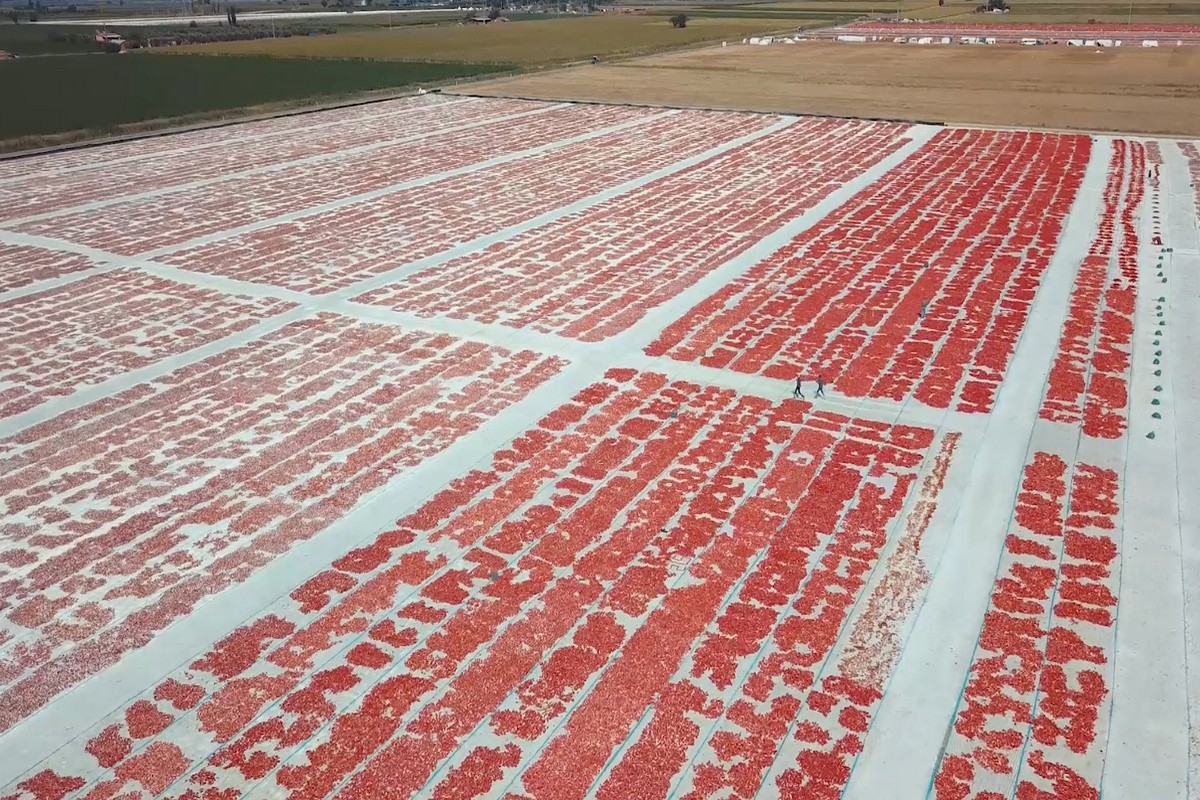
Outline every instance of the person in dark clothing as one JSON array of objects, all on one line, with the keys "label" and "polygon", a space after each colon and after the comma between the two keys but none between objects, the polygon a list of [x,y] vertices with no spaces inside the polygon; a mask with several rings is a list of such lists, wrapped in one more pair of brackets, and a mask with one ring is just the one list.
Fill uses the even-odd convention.
[{"label": "person in dark clothing", "polygon": [[804,395],[802,391],[802,379],[798,377],[796,381],[793,393],[793,398],[805,399]]},{"label": "person in dark clothing", "polygon": [[825,397],[824,392],[825,382],[822,375],[817,378],[817,388],[814,397]]}]

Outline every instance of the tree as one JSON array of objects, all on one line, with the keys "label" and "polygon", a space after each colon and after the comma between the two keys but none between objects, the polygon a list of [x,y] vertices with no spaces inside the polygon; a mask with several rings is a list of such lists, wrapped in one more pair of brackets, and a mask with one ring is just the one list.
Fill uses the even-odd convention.
[{"label": "tree", "polygon": [[669,18],[673,28],[681,29],[686,27],[688,18],[685,14],[677,14]]},{"label": "tree", "polygon": [[11,20],[14,25],[20,25],[20,20],[19,15],[15,9],[10,9],[8,13]]},{"label": "tree", "polygon": [[495,20],[501,16],[499,9],[493,6],[489,11],[487,16],[489,20]]},{"label": "tree", "polygon": [[231,27],[235,27],[238,25],[237,18],[237,10],[235,6],[229,5],[227,8],[227,21]]}]

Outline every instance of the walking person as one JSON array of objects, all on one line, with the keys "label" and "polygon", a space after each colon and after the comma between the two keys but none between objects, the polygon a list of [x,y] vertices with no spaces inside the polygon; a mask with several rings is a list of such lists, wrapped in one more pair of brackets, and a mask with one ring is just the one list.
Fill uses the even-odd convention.
[{"label": "walking person", "polygon": [[823,376],[818,376],[817,381],[817,388],[814,397],[814,399],[818,397],[825,397],[824,392],[825,382]]},{"label": "walking person", "polygon": [[802,391],[802,378],[797,377],[793,393],[793,398],[800,399],[806,399]]},{"label": "walking person", "polygon": [[923,300],[920,306],[919,315],[921,319],[925,318],[928,308],[929,300]]}]

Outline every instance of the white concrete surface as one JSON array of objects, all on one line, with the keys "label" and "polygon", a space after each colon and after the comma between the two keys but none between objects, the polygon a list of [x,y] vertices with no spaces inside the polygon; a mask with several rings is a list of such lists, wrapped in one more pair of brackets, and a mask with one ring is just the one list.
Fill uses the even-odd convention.
[{"label": "white concrete surface", "polygon": [[[1024,466],[1035,451],[1051,445],[1106,461],[1126,452],[1121,469],[1121,584],[1102,790],[1105,800],[1193,800],[1200,778],[1200,635],[1194,615],[1200,595],[1200,422],[1200,368],[1193,357],[1200,345],[1195,298],[1200,297],[1200,225],[1183,158],[1174,143],[1164,143],[1163,195],[1169,284],[1158,284],[1144,203],[1129,434],[1119,445],[1081,443],[1076,428],[1037,420],[1076,273],[1099,223],[1112,139],[1097,136],[1083,180],[990,415],[932,408],[917,402],[839,397],[834,386],[823,409],[867,419],[962,435],[919,555],[932,579],[901,626],[903,647],[841,795],[847,800],[906,800],[933,797],[932,781],[947,743],[991,595]],[[916,125],[900,149],[654,309],[626,331],[600,343],[446,316],[427,317],[354,302],[352,298],[488,247],[735,150],[795,124],[795,117],[779,117],[775,123],[576,201],[321,296],[156,263],[164,255],[561,148],[584,145],[595,137],[646,122],[631,121],[222,231],[127,258],[57,238],[15,232],[16,224],[104,207],[129,198],[103,198],[45,214],[0,223],[0,242],[82,254],[97,261],[97,267],[0,293],[0,303],[14,302],[124,267],[220,293],[286,299],[298,308],[192,350],[115,377],[0,421],[0,440],[73,410],[323,312],[560,357],[567,363],[562,371],[455,443],[366,496],[333,525],[295,546],[243,581],[219,593],[118,662],[80,683],[0,736],[0,793],[40,768],[87,765],[81,742],[141,691],[170,675],[249,620],[276,607],[290,590],[418,507],[456,476],[481,464],[537,420],[613,367],[628,367],[775,400],[790,394],[786,382],[644,354],[643,349],[680,315],[822,220],[930,142],[940,129]],[[1153,375],[1150,360],[1159,292],[1168,296],[1163,377]],[[888,543],[861,596],[879,584],[898,532],[922,496],[913,491],[891,527]],[[758,796],[777,797],[774,779],[787,771],[800,748],[784,736]],[[209,185],[208,179],[152,190],[133,197],[157,197]],[[272,797],[274,783],[246,787],[248,797]],[[243,178],[301,163],[295,161],[238,172]],[[998,778],[1006,798],[1016,798],[1016,776]],[[1152,397],[1164,397],[1162,420],[1148,417]],[[685,792],[692,777],[680,773],[670,791]],[[530,111],[498,120],[511,125],[543,111]],[[513,781],[510,773],[486,797],[498,797]],[[860,606],[848,619],[838,641],[863,614]],[[590,786],[593,795],[608,775],[607,766]],[[656,120],[689,113],[664,111]],[[382,144],[353,149],[359,156]],[[302,161],[346,156],[344,151]],[[919,468],[927,476],[931,453]],[[83,798],[91,785],[68,797]]]}]

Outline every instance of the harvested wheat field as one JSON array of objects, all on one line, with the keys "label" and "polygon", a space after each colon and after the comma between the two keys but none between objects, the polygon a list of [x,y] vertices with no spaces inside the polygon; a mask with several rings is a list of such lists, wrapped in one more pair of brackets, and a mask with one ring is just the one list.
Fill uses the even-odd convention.
[{"label": "harvested wheat field", "polygon": [[666,16],[622,15],[538,20],[498,26],[446,26],[387,29],[379,28],[331,36],[271,38],[205,44],[176,48],[180,52],[229,55],[262,55],[299,58],[357,58],[534,65],[655,52],[724,39],[737,40],[766,31],[792,30],[796,23],[791,19],[726,19],[716,18],[692,20],[685,29],[673,28]]},{"label": "harvested wheat field", "polygon": [[734,45],[474,84],[469,91],[476,94],[800,113],[973,124],[1183,135],[1200,135],[1200,47],[1129,48],[920,46],[885,43],[857,44],[809,42],[766,46]]}]

